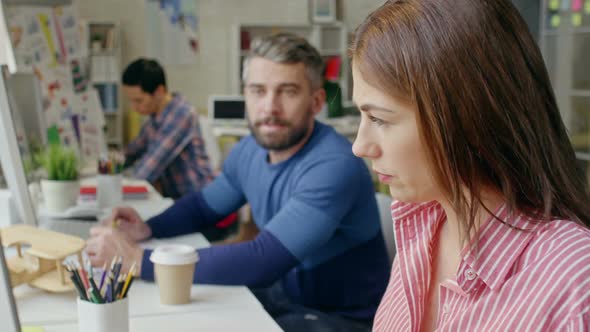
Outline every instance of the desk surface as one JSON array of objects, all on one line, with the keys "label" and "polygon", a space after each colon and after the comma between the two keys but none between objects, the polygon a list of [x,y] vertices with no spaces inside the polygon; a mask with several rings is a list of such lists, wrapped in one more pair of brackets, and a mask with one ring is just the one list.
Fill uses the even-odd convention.
[{"label": "desk surface", "polygon": [[[192,331],[196,330],[217,331],[280,331],[279,327],[266,312],[246,286],[235,286],[194,285],[191,290],[191,304],[173,306],[160,304],[157,284],[137,280],[129,292],[129,310],[131,322],[131,331],[161,331],[165,329],[170,329],[174,331]],[[21,322],[24,325],[45,327],[46,331],[77,331],[77,320],[76,297],[74,292],[59,294],[50,294],[43,291],[26,286],[18,286],[14,291]],[[164,242],[188,243],[198,248],[208,246],[207,240],[200,234],[194,234],[171,239],[150,241],[142,245],[150,249]]]},{"label": "desk surface", "polygon": [[[157,284],[136,280],[129,292],[130,331],[196,331],[282,331],[246,286],[236,286],[193,285],[191,292],[191,304],[172,306],[160,304]],[[52,294],[24,285],[14,289],[21,324],[27,326],[43,326],[46,332],[61,331],[77,331],[77,319],[76,296],[74,292],[59,294]],[[157,192],[150,190],[150,197],[146,200],[123,201],[125,205],[129,205],[137,209],[141,216],[145,219],[160,212],[172,204],[172,200],[162,198]],[[86,239],[90,227],[96,223],[85,221],[40,219],[40,226],[80,236]],[[169,242],[189,244],[197,248],[210,246],[207,240],[199,233],[168,239],[149,240],[141,245],[147,248],[153,248],[160,244]]]},{"label": "desk surface", "polygon": [[[228,308],[225,310],[203,311],[184,313],[157,315],[146,317],[130,317],[130,331],[153,332],[169,331],[180,332],[184,332],[205,331],[210,332],[214,331],[225,332],[229,331],[252,332],[272,332],[281,331],[280,327],[268,315],[260,316],[260,309],[256,308]],[[45,332],[78,332],[77,324],[58,324],[45,327]]]},{"label": "desk surface", "polygon": [[[163,198],[147,181],[143,180],[124,179],[123,185],[143,185],[148,187],[148,199],[143,199],[123,200],[121,206],[130,206],[136,209],[141,217],[145,220],[161,212],[173,204],[173,200],[168,198]],[[40,227],[77,236],[87,240],[90,228],[97,223],[93,221],[70,219],[55,219],[40,215],[38,217]],[[94,177],[81,180],[81,185],[95,185],[96,181]]]}]

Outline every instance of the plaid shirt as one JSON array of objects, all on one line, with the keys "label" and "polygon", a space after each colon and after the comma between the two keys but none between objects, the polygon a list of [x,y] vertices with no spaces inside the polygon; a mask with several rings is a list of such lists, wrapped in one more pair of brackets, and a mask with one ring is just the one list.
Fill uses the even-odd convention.
[{"label": "plaid shirt", "polygon": [[155,183],[165,197],[178,198],[187,193],[199,190],[212,180],[213,176],[209,163],[209,159],[205,149],[205,144],[201,134],[197,113],[193,110],[192,106],[179,95],[174,95],[173,99],[161,113],[151,115],[143,126],[139,135],[127,147],[125,153],[127,166],[135,164],[135,177]]}]

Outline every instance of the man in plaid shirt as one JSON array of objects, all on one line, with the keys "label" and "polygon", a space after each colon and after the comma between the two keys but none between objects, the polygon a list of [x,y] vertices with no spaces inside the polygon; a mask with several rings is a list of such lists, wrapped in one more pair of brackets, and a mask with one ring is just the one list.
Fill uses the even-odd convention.
[{"label": "man in plaid shirt", "polygon": [[187,193],[200,190],[204,185],[211,181],[213,177],[198,121],[198,115],[190,104],[179,95],[172,94],[167,90],[164,69],[154,60],[140,58],[129,65],[125,70],[122,77],[124,92],[128,98],[133,109],[140,114],[150,116],[144,124],[139,135],[127,147],[125,153],[127,166],[135,165],[134,176],[149,181],[166,197],[176,199]]}]

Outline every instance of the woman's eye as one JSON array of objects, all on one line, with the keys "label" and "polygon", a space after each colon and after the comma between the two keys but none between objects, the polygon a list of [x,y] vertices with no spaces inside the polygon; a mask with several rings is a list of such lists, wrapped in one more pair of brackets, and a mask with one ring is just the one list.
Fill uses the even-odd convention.
[{"label": "woman's eye", "polygon": [[382,120],[373,116],[369,115],[368,116],[368,117],[370,121],[375,123],[376,124],[378,125],[376,126],[381,126],[385,124],[386,123]]}]

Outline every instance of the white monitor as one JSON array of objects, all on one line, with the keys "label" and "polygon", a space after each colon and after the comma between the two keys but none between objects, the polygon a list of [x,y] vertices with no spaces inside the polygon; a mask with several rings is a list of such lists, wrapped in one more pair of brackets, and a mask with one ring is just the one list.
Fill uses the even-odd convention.
[{"label": "white monitor", "polygon": [[0,160],[2,164],[2,169],[12,195],[12,199],[21,223],[37,225],[37,221],[33,204],[30,197],[23,159],[21,153],[22,147],[20,147],[17,138],[17,132],[13,115],[13,111],[14,103],[11,104],[5,77],[8,73],[6,66],[2,66],[0,76]]},{"label": "white monitor", "polygon": [[240,95],[210,95],[208,102],[208,117],[214,125],[226,123],[228,124],[245,125],[246,123],[246,114],[244,97]]},{"label": "white monitor", "polygon": [[9,92],[9,97],[12,97],[14,106],[18,112],[29,144],[47,145],[47,127],[43,107],[43,99],[40,82],[35,74],[22,72],[15,72],[8,77],[6,85]]},{"label": "white monitor", "polygon": [[0,295],[0,320],[2,327],[2,331],[13,332],[17,332],[21,331],[18,317],[17,308],[15,302],[9,275],[8,269],[6,264],[4,252],[1,239],[0,240]]}]

